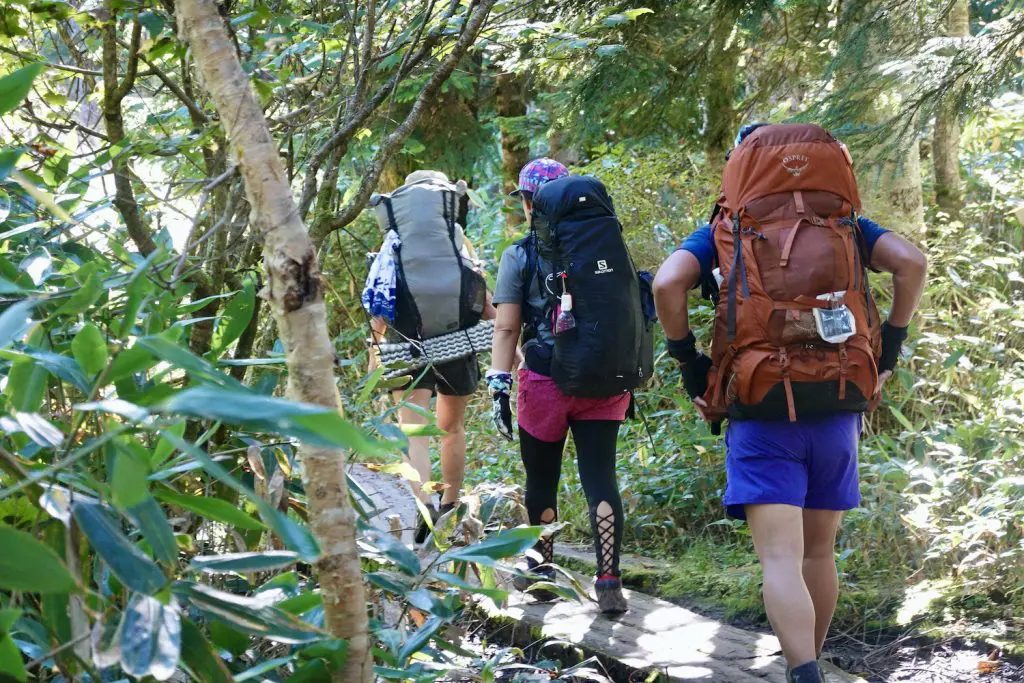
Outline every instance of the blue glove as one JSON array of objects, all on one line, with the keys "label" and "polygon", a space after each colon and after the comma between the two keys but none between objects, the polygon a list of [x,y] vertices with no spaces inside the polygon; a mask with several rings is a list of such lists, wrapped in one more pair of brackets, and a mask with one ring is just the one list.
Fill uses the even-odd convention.
[{"label": "blue glove", "polygon": [[511,373],[491,369],[486,374],[488,388],[492,401],[492,421],[500,434],[510,441],[514,438],[513,434],[512,417],[510,403],[510,397],[513,384],[513,379]]}]

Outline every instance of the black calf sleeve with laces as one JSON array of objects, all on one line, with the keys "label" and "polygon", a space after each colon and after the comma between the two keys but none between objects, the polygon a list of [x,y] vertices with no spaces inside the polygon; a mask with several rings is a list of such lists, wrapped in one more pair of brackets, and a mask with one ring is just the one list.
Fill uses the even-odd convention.
[{"label": "black calf sleeve with laces", "polygon": [[[597,557],[598,570],[596,575],[619,575],[619,555],[623,531],[623,507],[617,483],[615,467],[617,433],[621,423],[617,421],[578,421],[570,423],[577,454],[577,459],[582,487],[587,498]],[[606,503],[609,509],[603,515],[599,510],[601,503]]]},{"label": "black calf sleeve with laces", "polygon": [[[598,576],[609,574],[618,576],[619,571],[619,550],[621,543],[623,524],[623,512],[615,472],[616,441],[620,421],[575,421],[570,424],[576,449],[581,482],[587,499],[598,562]],[[525,503],[530,523],[535,525],[549,523],[557,519],[557,492],[561,471],[561,461],[565,440],[554,442],[540,441],[521,428],[519,432],[522,458],[526,472]],[[540,540],[535,549],[546,563],[552,561],[552,538]],[[599,515],[598,510],[603,501],[611,510]],[[544,514],[548,510],[555,514],[547,520]]]}]

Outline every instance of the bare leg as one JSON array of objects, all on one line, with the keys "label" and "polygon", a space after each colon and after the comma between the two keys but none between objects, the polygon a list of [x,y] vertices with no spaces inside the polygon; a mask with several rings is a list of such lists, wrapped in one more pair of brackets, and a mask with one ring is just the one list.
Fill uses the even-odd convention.
[{"label": "bare leg", "polygon": [[[429,453],[429,437],[410,437],[409,442],[408,452],[403,454],[403,460],[412,466],[415,471],[419,474],[420,482],[411,482],[413,490],[417,497],[427,505],[431,502],[430,493],[422,490],[423,485],[432,480],[432,471]],[[400,424],[406,425],[427,424],[428,420],[425,416],[406,405],[411,404],[425,410],[429,409],[431,394],[430,389],[413,389],[406,397],[405,405],[401,406],[398,411]],[[392,392],[396,401],[400,401],[405,392]]]},{"label": "bare leg", "polygon": [[453,396],[438,394],[437,401],[437,419],[438,427],[447,433],[441,438],[441,447],[440,456],[442,479],[447,486],[442,495],[442,504],[454,503],[459,500],[465,472],[466,450],[466,437],[464,424],[466,408],[471,396]]},{"label": "bare leg", "polygon": [[804,509],[803,515],[804,552],[802,574],[814,606],[815,618],[815,654],[820,656],[836,606],[839,588],[837,571],[835,563],[835,541],[838,528],[843,513],[838,511]]},{"label": "bare leg", "polygon": [[763,568],[763,595],[767,614],[772,627],[782,646],[784,654],[790,666],[795,667],[816,659],[815,642],[815,610],[802,574],[804,547],[802,509],[791,504],[746,505],[746,513],[756,549]]}]

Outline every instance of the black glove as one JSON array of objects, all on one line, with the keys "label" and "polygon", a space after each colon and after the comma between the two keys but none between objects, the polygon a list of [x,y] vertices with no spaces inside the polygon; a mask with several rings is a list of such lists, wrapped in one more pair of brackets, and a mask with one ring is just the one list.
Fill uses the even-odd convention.
[{"label": "black glove", "polygon": [[687,337],[681,340],[667,340],[667,348],[669,355],[679,362],[684,388],[691,399],[704,395],[708,387],[707,376],[712,364],[711,358],[696,350],[696,339],[691,331]]},{"label": "black glove", "polygon": [[881,327],[881,355],[878,361],[878,370],[879,374],[888,371],[892,371],[898,362],[902,347],[903,341],[907,338],[908,332],[908,327],[897,327],[884,322]]},{"label": "black glove", "polygon": [[510,395],[513,382],[511,373],[492,370],[487,371],[486,378],[492,401],[492,420],[499,433],[509,441],[513,441],[512,417],[510,403]]}]

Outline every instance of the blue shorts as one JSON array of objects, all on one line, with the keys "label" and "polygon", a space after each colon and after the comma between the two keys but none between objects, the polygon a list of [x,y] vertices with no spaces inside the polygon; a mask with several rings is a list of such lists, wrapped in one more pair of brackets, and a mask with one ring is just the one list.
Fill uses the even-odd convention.
[{"label": "blue shorts", "polygon": [[729,516],[745,520],[744,504],[787,504],[809,509],[848,510],[859,506],[857,449],[862,426],[862,416],[858,413],[836,413],[813,417],[793,423],[786,420],[746,420],[730,421],[726,435],[726,452],[727,486],[724,500]]}]

